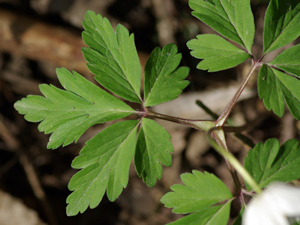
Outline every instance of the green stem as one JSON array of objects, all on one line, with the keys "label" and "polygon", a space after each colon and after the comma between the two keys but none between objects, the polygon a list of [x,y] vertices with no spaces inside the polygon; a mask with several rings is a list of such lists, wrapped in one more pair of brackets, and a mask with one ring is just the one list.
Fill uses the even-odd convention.
[{"label": "green stem", "polygon": [[244,89],[249,81],[254,72],[257,67],[261,65],[261,63],[260,62],[256,62],[254,61],[247,75],[241,84],[239,88],[234,96],[225,109],[218,119],[217,118],[216,125],[219,126],[223,126],[225,123],[233,108],[241,94]]},{"label": "green stem", "polygon": [[[217,144],[219,146],[227,152],[229,152],[229,150],[225,139],[225,135],[223,129],[220,127],[213,127],[215,128],[211,128],[208,132],[213,131],[212,133]],[[230,172],[235,184],[235,191],[236,193],[240,193],[242,185],[241,184],[236,171],[235,169],[227,159],[227,158],[224,157],[225,160]]]},{"label": "green stem", "polygon": [[212,128],[206,133],[208,141],[209,141],[210,145],[216,149],[219,153],[220,154],[230,163],[243,178],[256,193],[258,194],[262,192],[262,190],[253,178],[249,173],[240,163],[230,152],[225,150],[223,147],[219,146],[216,142],[211,136],[211,133],[217,128]]}]

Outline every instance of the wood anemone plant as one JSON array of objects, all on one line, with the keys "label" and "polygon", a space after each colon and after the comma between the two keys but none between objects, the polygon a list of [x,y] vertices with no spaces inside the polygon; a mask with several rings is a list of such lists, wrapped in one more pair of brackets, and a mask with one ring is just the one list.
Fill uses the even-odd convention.
[{"label": "wood anemone plant", "polygon": [[[219,35],[203,34],[188,42],[187,46],[192,50],[190,54],[201,61],[196,68],[213,72],[228,69],[236,66],[248,59],[252,59],[252,66],[230,102],[219,117],[198,101],[198,104],[212,116],[213,120],[195,120],[173,117],[152,111],[150,107],[175,99],[189,83],[186,79],[190,68],[179,66],[182,57],[174,44],[169,44],[162,48],[155,47],[145,66],[143,87],[141,90],[141,68],[134,41],[134,35],[129,33],[125,27],[119,24],[114,31],[107,19],[90,11],[86,12],[83,24],[84,30],[81,36],[88,47],[82,49],[88,68],[95,76],[95,80],[103,87],[126,101],[141,104],[141,110],[137,110],[87,80],[76,72],[69,72],[66,68],[57,69],[57,76],[64,90],[45,84],[40,85],[40,90],[45,97],[30,95],[15,103],[15,107],[18,112],[25,115],[25,119],[32,122],[40,122],[38,129],[47,134],[52,133],[47,148],[53,149],[76,142],[85,131],[93,125],[123,118],[135,113],[139,119],[117,122],[105,129],[89,140],[72,163],[72,167],[80,170],[70,179],[69,188],[72,192],[67,199],[67,215],[73,216],[88,209],[97,207],[106,193],[110,201],[116,200],[128,183],[130,165],[133,158],[136,172],[150,188],[154,186],[157,180],[161,178],[163,169],[162,165],[171,167],[173,147],[170,141],[171,137],[163,127],[153,119],[160,119],[182,124],[206,132],[208,142],[225,158],[236,188],[232,194],[222,181],[214,175],[207,172],[192,171],[181,175],[182,185],[172,185],[171,191],[162,197],[161,201],[166,207],[173,208],[173,213],[190,214],[170,224],[213,224],[226,225],[229,218],[231,201],[238,199],[241,203],[241,212],[234,225],[240,224],[246,204],[243,195],[261,194],[263,188],[275,181],[288,182],[300,178],[300,148],[297,140],[289,140],[280,146],[279,141],[274,138],[255,145],[238,133],[248,126],[234,127],[228,123],[228,118],[239,97],[255,71],[259,69],[258,82],[258,93],[266,108],[280,117],[284,115],[285,103],[295,119],[300,120],[300,45],[296,45],[283,51],[270,62],[263,61],[267,54],[294,41],[300,34],[300,4],[298,0],[271,0],[265,14],[263,36],[263,51],[257,59],[251,53],[255,31],[254,20],[250,5],[250,0],[237,1],[221,0],[190,0],[189,4],[193,11],[192,14],[216,31]],[[252,148],[244,159],[244,166],[231,154],[226,143],[225,132],[234,132]]]}]

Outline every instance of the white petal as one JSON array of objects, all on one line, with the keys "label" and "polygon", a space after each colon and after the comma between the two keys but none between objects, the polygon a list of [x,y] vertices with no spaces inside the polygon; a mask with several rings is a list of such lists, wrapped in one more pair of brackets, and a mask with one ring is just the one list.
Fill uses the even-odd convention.
[{"label": "white petal", "polygon": [[287,217],[300,217],[300,188],[294,187],[290,185],[283,183],[276,182],[270,185],[259,195],[253,198],[248,205],[244,212],[243,217],[243,225],[281,225],[288,225],[290,224]]}]

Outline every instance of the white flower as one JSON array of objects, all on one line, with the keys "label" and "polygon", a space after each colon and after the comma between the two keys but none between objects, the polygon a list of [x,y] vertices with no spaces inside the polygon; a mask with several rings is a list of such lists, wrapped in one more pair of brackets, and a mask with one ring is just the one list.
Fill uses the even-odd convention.
[{"label": "white flower", "polygon": [[299,221],[300,217],[300,188],[296,187],[283,183],[276,182],[271,184],[260,194],[252,199],[251,200],[244,212],[243,217],[242,225],[290,225],[290,221],[294,222]]}]

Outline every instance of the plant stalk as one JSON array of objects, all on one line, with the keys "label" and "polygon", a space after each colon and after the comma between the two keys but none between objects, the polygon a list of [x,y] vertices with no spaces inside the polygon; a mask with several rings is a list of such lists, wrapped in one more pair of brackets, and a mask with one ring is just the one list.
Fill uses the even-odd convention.
[{"label": "plant stalk", "polygon": [[228,161],[243,178],[256,193],[259,194],[263,191],[262,190],[253,178],[249,173],[240,163],[232,154],[221,146],[211,137],[211,133],[213,133],[214,132],[216,128],[212,128],[206,133],[207,137],[207,139],[212,147],[213,147]]},{"label": "plant stalk", "polygon": [[217,126],[223,126],[225,123],[233,108],[241,94],[244,89],[252,76],[256,68],[261,65],[260,62],[253,61],[252,64],[252,65],[247,75],[241,84],[239,88],[234,96],[225,109],[217,120],[216,123]]},{"label": "plant stalk", "polygon": [[180,124],[188,126],[193,128],[197,130],[206,131],[215,126],[215,125],[214,121],[208,120],[199,120],[187,119],[176,117],[171,116],[162,114],[155,112],[152,111],[147,108],[145,108],[143,112],[138,112],[138,114],[146,118],[155,118],[164,120]]},{"label": "plant stalk", "polygon": [[[218,145],[219,146],[227,152],[229,152],[228,148],[226,143],[225,136],[223,129],[220,127],[215,127],[206,132],[212,132],[213,135],[215,140]],[[242,186],[235,169],[227,159],[227,158],[224,157],[225,160],[230,172],[235,184],[235,192],[238,193],[240,192]]]}]

